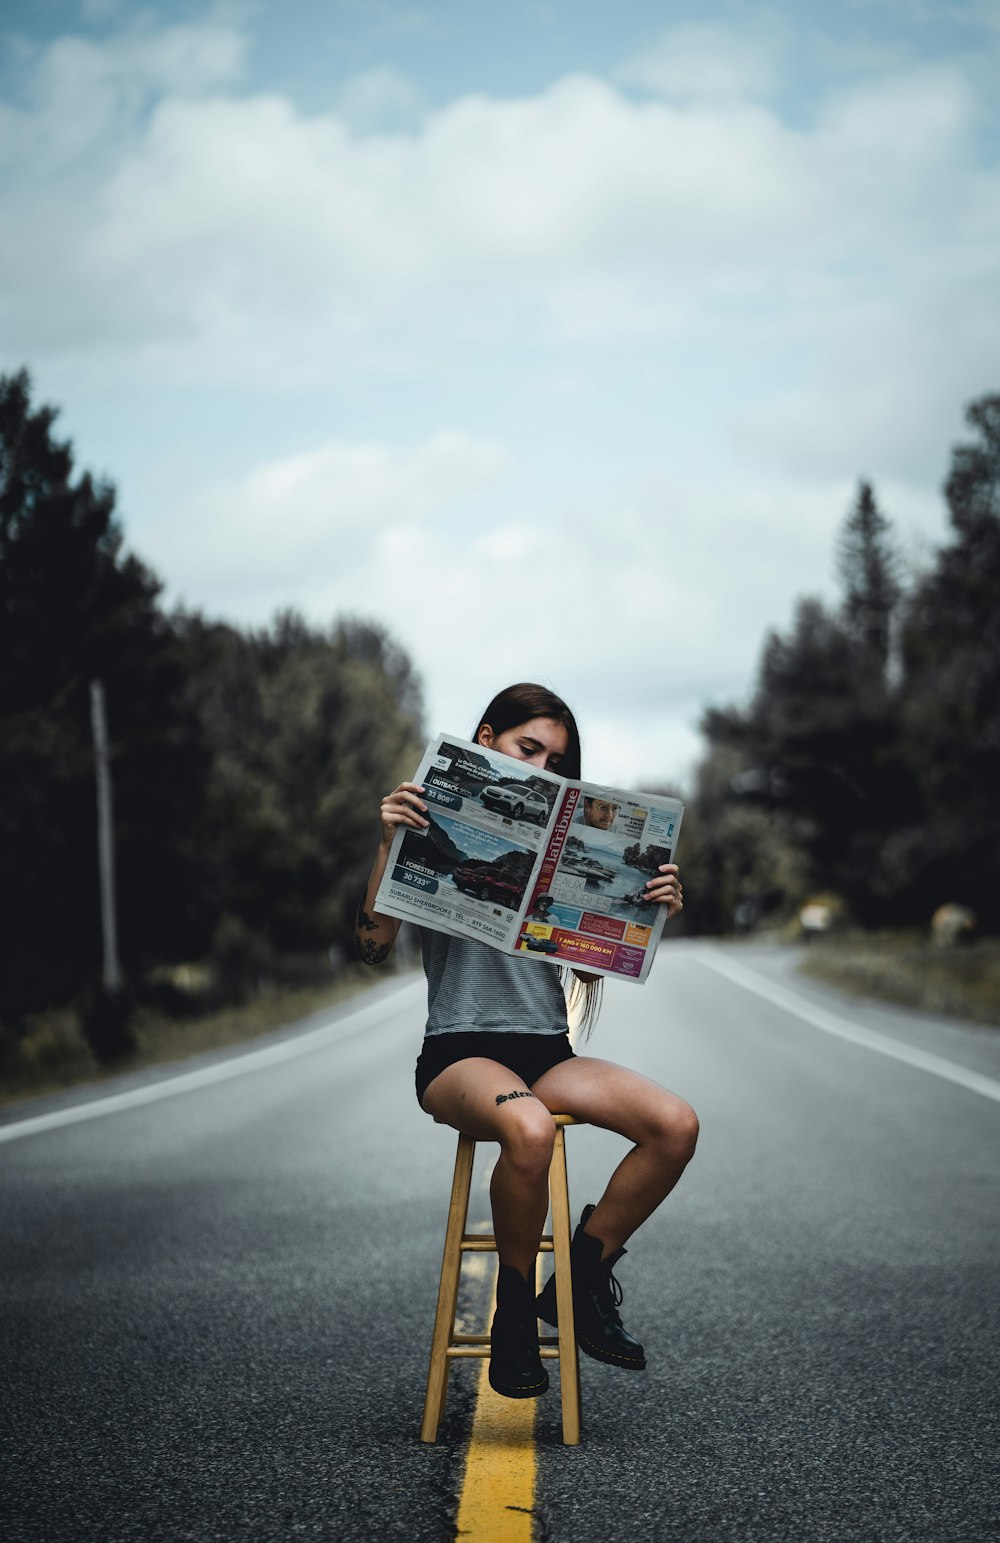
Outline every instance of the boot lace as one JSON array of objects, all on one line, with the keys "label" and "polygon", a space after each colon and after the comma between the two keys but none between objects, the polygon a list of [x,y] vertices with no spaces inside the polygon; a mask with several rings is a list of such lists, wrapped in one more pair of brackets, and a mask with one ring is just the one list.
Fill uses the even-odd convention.
[{"label": "boot lace", "polygon": [[609,1266],[598,1278],[595,1296],[602,1315],[618,1326],[622,1326],[622,1318],[617,1310],[623,1300],[622,1287]]}]

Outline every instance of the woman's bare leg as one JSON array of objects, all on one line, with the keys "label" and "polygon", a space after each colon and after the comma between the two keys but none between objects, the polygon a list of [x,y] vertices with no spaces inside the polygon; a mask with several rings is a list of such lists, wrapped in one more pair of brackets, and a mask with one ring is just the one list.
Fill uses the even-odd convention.
[{"label": "woman's bare leg", "polygon": [[683,1100],[642,1075],[603,1060],[580,1056],[554,1066],[533,1084],[533,1092],[549,1110],[566,1113],[595,1126],[616,1131],[635,1143],[613,1174],[604,1193],[583,1229],[603,1242],[603,1258],[618,1249],[661,1203],[677,1182],[694,1152],[699,1125],[693,1109]]},{"label": "woman's bare leg", "polygon": [[514,1267],[526,1280],[531,1280],[548,1207],[548,1173],[554,1142],[554,1125],[546,1106],[529,1090],[523,1080],[496,1062],[485,1058],[468,1058],[445,1069],[428,1085],[422,1105],[437,1120],[479,1140],[499,1141],[501,1151],[493,1172],[490,1191],[499,1262]]}]

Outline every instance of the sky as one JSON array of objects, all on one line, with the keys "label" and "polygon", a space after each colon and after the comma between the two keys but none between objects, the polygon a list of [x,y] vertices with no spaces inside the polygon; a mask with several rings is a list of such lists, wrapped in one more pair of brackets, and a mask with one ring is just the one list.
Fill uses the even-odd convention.
[{"label": "sky", "polygon": [[1000,384],[1000,0],[779,0],[769,5],[661,0],[308,0],[130,5],[114,0],[0,0],[0,371],[29,367],[36,401],[58,405],[79,466],[114,481],[127,542],[163,579],[166,601],[253,626],[291,605],[322,626],[347,613],[380,621],[409,652],[424,681],[428,730],[468,734],[493,691],[516,679],[542,680],[571,702],[583,730],[585,775],[609,784],[691,787],[704,708],[747,698],[766,630],[787,627],[798,595],[837,596],[833,545],[862,477],[871,480],[911,571],[927,564],[949,528],[940,489],[968,402]]}]

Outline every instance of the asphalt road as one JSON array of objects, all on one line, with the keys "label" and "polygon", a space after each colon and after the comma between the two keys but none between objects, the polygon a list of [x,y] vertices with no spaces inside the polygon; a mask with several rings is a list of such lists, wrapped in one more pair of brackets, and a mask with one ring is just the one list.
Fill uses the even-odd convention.
[{"label": "asphalt road", "polygon": [[[4,1143],[11,1120],[92,1099],[93,1093],[6,1112],[0,1125],[2,1543],[267,1543],[272,1540],[451,1539],[476,1376],[475,1365],[457,1367],[439,1444],[425,1448],[417,1437],[454,1139],[416,1108],[411,1078],[421,1027],[420,987],[390,981],[373,1006],[312,1036],[276,1036],[274,1059],[239,1062],[240,1074]],[[701,1147],[679,1190],[633,1241],[620,1267],[626,1324],[643,1337],[651,1367],[642,1377],[582,1361],[584,1433],[579,1449],[561,1447],[557,1387],[538,1406],[537,1538],[773,1543],[777,1540],[986,1540],[1000,1538],[997,1455],[1000,1450],[1000,1102],[825,1032],[713,970],[709,947],[667,945],[646,988],[612,987],[590,1051],[636,1066],[690,1098],[702,1117]],[[792,986],[805,1002],[1000,1080],[1000,1037],[873,1007],[855,1007],[816,987]],[[595,1198],[625,1143],[582,1128],[568,1132],[574,1209]],[[761,980],[790,984],[783,955],[741,949],[735,956]],[[463,1299],[470,1319],[481,1313],[486,1282],[470,1278]],[[480,1177],[473,1202],[485,1221],[488,1196]]]}]

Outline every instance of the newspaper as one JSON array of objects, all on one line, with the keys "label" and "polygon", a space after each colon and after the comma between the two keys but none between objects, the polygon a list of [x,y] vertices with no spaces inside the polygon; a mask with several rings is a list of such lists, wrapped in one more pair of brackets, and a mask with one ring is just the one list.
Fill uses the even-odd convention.
[{"label": "newspaper", "polygon": [[429,744],[413,780],[424,788],[428,829],[398,828],[376,899],[377,911],[456,936],[477,939],[506,953],[641,983],[646,979],[666,918],[665,907],[643,900],[645,882],[672,859],[684,811],[681,801],[657,795],[627,792],[587,782],[569,780],[446,733]]}]

